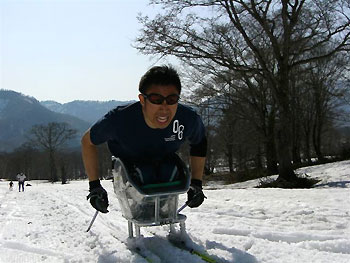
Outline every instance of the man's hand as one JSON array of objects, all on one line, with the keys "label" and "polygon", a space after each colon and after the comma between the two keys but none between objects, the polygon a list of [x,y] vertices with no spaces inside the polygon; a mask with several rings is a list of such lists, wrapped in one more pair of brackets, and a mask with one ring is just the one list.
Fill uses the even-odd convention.
[{"label": "man's hand", "polygon": [[190,188],[187,193],[188,196],[187,205],[192,208],[199,207],[203,202],[206,197],[203,192],[202,189],[202,181],[197,179],[192,179],[191,182]]},{"label": "man's hand", "polygon": [[108,200],[108,196],[106,191],[101,185],[99,180],[97,180],[89,182],[90,187],[89,192],[90,192],[88,196],[87,195],[87,199],[90,199],[90,202],[93,207],[97,210],[103,213],[108,213],[109,211],[107,210],[108,204],[109,206]]}]

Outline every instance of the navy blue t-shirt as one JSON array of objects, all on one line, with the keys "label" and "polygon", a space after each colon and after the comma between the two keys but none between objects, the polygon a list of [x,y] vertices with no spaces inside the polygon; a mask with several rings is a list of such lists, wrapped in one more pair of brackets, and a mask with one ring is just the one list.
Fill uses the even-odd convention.
[{"label": "navy blue t-shirt", "polygon": [[161,129],[154,129],[149,127],[144,120],[141,103],[137,102],[132,104],[115,108],[109,112],[92,126],[90,130],[90,138],[93,144],[98,145],[107,141],[109,149],[114,156],[134,162],[153,160],[159,160],[168,155],[176,152],[187,139],[191,147],[201,143],[205,137],[205,129],[202,121],[200,117],[192,108],[179,104],[175,115],[168,127]]}]

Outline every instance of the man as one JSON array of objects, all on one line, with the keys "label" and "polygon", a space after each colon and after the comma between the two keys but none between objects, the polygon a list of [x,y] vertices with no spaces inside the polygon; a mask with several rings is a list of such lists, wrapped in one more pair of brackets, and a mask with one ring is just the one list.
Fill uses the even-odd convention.
[{"label": "man", "polygon": [[[154,162],[161,165],[172,157],[179,148],[187,139],[190,143],[191,186],[188,192],[187,205],[193,208],[201,205],[205,197],[202,191],[202,180],[204,168],[207,144],[203,122],[198,115],[190,108],[178,103],[181,91],[181,84],[178,74],[173,68],[165,66],[157,67],[150,68],[140,80],[138,102],[122,107],[118,107],[109,112],[89,129],[82,137],[82,153],[85,169],[89,179],[90,193],[88,197],[92,206],[100,212],[107,213],[108,201],[107,193],[100,183],[99,179],[97,145],[106,142],[112,154],[129,163],[133,163],[147,170],[147,164],[152,169]],[[167,181],[173,178],[160,178],[156,172],[151,172],[146,176],[140,178],[143,183],[154,183],[154,180]]]},{"label": "man", "polygon": [[9,190],[12,191],[13,191],[13,184],[12,179],[9,184]]},{"label": "man", "polygon": [[21,187],[23,192],[24,192],[24,184],[26,177],[23,173],[19,173],[18,175],[17,173],[17,177],[19,188],[19,192],[21,192]]}]

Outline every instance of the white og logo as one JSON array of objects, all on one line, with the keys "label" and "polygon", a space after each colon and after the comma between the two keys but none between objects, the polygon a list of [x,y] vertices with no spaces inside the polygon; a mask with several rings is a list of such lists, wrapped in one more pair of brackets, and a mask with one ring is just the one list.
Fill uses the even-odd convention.
[{"label": "white og logo", "polygon": [[173,124],[173,132],[178,134],[178,139],[181,140],[182,140],[183,136],[184,125],[180,125],[178,120],[175,120]]}]

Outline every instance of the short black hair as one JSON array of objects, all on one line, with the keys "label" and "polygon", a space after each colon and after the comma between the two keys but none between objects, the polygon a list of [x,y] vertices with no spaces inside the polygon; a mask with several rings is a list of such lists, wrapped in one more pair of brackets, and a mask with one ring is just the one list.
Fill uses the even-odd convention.
[{"label": "short black hair", "polygon": [[176,70],[170,66],[155,66],[148,70],[142,77],[139,83],[139,89],[140,93],[144,94],[151,85],[175,85],[180,95],[181,91],[181,82],[178,74]]}]

